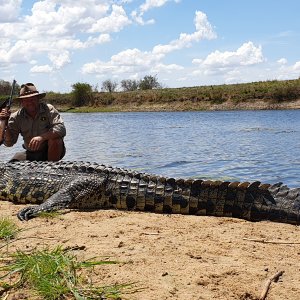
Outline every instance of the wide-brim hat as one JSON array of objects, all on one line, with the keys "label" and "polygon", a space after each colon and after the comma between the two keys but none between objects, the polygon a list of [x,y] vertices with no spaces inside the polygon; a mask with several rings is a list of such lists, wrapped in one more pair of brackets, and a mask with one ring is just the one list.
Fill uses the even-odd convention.
[{"label": "wide-brim hat", "polygon": [[46,96],[46,93],[39,93],[39,91],[38,91],[33,83],[25,83],[27,84],[22,84],[21,87],[19,95],[17,98],[18,99],[22,99],[29,98],[34,96],[38,96],[40,100]]}]

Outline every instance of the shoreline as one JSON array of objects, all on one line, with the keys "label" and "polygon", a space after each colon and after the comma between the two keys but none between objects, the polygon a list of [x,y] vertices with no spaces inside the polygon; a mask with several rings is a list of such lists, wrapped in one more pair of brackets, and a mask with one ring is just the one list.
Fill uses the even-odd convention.
[{"label": "shoreline", "polygon": [[166,111],[173,112],[200,111],[228,111],[251,110],[296,110],[300,109],[300,98],[294,101],[274,103],[259,100],[253,101],[241,102],[237,103],[229,100],[220,104],[213,104],[204,101],[200,102],[194,102],[189,100],[185,101],[175,101],[172,103],[148,103],[142,104],[132,103],[128,105],[113,105],[91,106],[72,107],[55,105],[60,112],[88,113],[89,112],[168,112]]}]

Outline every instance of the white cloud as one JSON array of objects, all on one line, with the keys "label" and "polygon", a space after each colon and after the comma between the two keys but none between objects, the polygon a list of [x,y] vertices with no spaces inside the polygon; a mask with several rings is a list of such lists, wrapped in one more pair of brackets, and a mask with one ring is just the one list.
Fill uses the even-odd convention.
[{"label": "white cloud", "polygon": [[[239,47],[236,51],[226,51],[222,52],[218,50],[211,53],[205,58],[196,58],[191,62],[197,67],[191,72],[191,76],[202,76],[211,78],[228,84],[233,83],[251,81],[251,76],[255,77],[256,75],[256,80],[259,80],[261,74],[256,74],[254,67],[258,66],[266,61],[263,55],[261,46],[256,46],[251,42],[246,42]],[[251,66],[251,72],[249,69]]]},{"label": "white cloud", "polygon": [[85,74],[100,74],[108,72],[112,72],[117,71],[117,67],[114,66],[108,63],[98,60],[92,63],[87,63],[83,65],[82,69],[82,73]]},{"label": "white cloud", "polygon": [[143,52],[137,49],[129,49],[116,54],[118,55],[113,55],[111,58],[111,63],[114,65],[123,65],[132,66],[145,65],[149,66],[158,61],[158,58],[150,52]]},{"label": "white cloud", "polygon": [[139,9],[142,14],[149,10],[153,8],[161,7],[165,5],[167,2],[171,2],[172,1],[179,4],[180,0],[146,0],[140,7]]},{"label": "white cloud", "polygon": [[299,61],[292,65],[288,65],[287,59],[283,58],[279,59],[273,64],[268,64],[262,53],[262,46],[256,46],[251,42],[245,43],[235,51],[227,51],[223,52],[219,51],[215,51],[203,59],[199,58],[194,59],[193,62],[196,67],[190,74],[190,79],[194,77],[210,79],[212,84],[217,84],[221,82],[228,84],[233,83],[238,83],[265,80],[285,80],[293,78],[299,78],[300,70],[300,61]]},{"label": "white cloud", "polygon": [[137,49],[129,49],[116,54],[111,57],[110,61],[105,62],[98,60],[95,62],[85,64],[82,68],[82,73],[87,74],[98,74],[110,72],[112,75],[126,73],[126,74],[130,73],[141,72],[151,69],[152,66],[158,63],[159,59],[158,57],[154,55],[150,52],[143,52]]},{"label": "white cloud", "polygon": [[[297,61],[292,67],[293,70],[300,72],[300,61]],[[300,77],[300,74],[298,74],[299,75]]]},{"label": "white cloud", "polygon": [[161,7],[165,5],[166,3],[171,2],[179,3],[181,1],[179,0],[146,0],[139,8],[138,10],[134,10],[131,15],[134,20],[140,25],[151,24],[155,23],[155,20],[153,19],[149,19],[151,20],[144,21],[143,17],[144,13],[145,13],[151,9]]},{"label": "white cloud", "polygon": [[153,24],[156,22],[154,21],[156,20],[152,19],[146,21],[142,18],[144,17],[136,11],[133,11],[131,14],[132,19],[137,23],[140,25],[146,25]]},{"label": "white cloud", "polygon": [[22,0],[0,0],[1,13],[0,16],[0,23],[2,23],[16,21],[18,18],[21,6]]},{"label": "white cloud", "polygon": [[273,80],[274,79],[281,80],[285,80],[293,78],[300,78],[300,61],[298,61],[293,64],[294,65],[283,64],[277,69],[272,71]]},{"label": "white cloud", "polygon": [[[53,69],[61,69],[67,64],[71,62],[74,51],[88,48],[111,41],[110,32],[116,32],[122,30],[125,26],[130,24],[130,21],[126,15],[125,11],[121,6],[115,5],[110,6],[111,1],[87,0],[80,1],[80,3],[69,0],[56,1],[54,0],[44,0],[35,2],[31,9],[31,13],[19,18],[16,22],[6,23],[1,23],[5,20],[12,20],[10,12],[17,14],[22,1],[14,0],[0,0],[1,6],[1,11],[6,13],[5,19],[2,12],[0,18],[0,63],[2,67],[15,63],[29,63],[33,60],[37,61],[37,65],[41,56],[46,54],[49,59],[49,66]],[[41,66],[30,69],[34,72],[45,69],[50,70]],[[57,55],[58,51],[62,54]]]},{"label": "white cloud", "polygon": [[[82,1],[78,3],[70,1],[56,1],[46,0],[44,1],[40,1],[35,3],[32,8],[32,14],[25,17],[25,23],[31,28],[27,33],[26,38],[32,38],[37,37],[36,33],[40,34],[45,33],[51,36],[68,35],[66,36],[76,35],[86,32],[98,21],[105,17],[109,9],[109,5],[105,4],[100,5],[95,1]],[[86,2],[85,6],[82,2]],[[110,30],[114,32],[114,29]]]},{"label": "white cloud", "polygon": [[90,47],[98,44],[102,44],[107,43],[111,41],[111,38],[109,34],[100,34],[100,35],[96,37],[91,37],[91,35],[85,43],[84,42],[85,47]]},{"label": "white cloud", "polygon": [[54,70],[53,69],[51,66],[47,65],[43,65],[39,66],[35,66],[30,69],[30,72],[33,73],[50,73]]},{"label": "white cloud", "polygon": [[244,66],[257,64],[262,63],[264,59],[261,46],[256,46],[251,42],[246,42],[242,46],[235,51],[229,51],[221,52],[218,50],[210,54],[203,60],[193,60],[194,63],[199,63],[203,66],[210,69],[227,68],[232,68],[238,66]]},{"label": "white cloud", "polygon": [[53,53],[52,55],[50,52],[49,57],[49,58],[52,63],[54,68],[56,69],[60,69],[67,64],[71,62],[70,58],[70,54],[69,51],[65,51],[55,54]]},{"label": "white cloud", "polygon": [[287,59],[286,58],[282,58],[278,60],[277,59],[277,63],[281,64],[279,65],[283,65],[287,64]]},{"label": "white cloud", "polygon": [[203,59],[196,58],[192,60],[192,63],[196,65],[200,65],[203,61]]},{"label": "white cloud", "polygon": [[33,45],[26,41],[20,40],[15,43],[15,44],[4,49],[0,49],[0,62],[4,62],[8,64],[11,63],[23,63],[28,62],[31,58],[31,52],[33,49]]},{"label": "white cloud", "polygon": [[132,0],[119,0],[118,4],[126,4],[131,3],[134,1]]},{"label": "white cloud", "polygon": [[177,64],[171,64],[167,65],[160,63],[153,67],[152,72],[155,73],[160,73],[162,72],[169,73],[169,74],[175,71],[185,70],[184,69],[184,67]]},{"label": "white cloud", "polygon": [[94,23],[88,31],[93,33],[96,32],[117,32],[121,30],[126,26],[130,24],[131,24],[131,22],[128,18],[125,11],[122,6],[113,5],[111,14],[108,16],[100,19],[95,23]]},{"label": "white cloud", "polygon": [[110,35],[106,34],[100,34],[100,35],[96,37],[92,37],[90,36],[86,41],[82,41],[79,39],[66,38],[55,41],[54,40],[50,42],[49,43],[51,49],[60,49],[62,50],[67,49],[71,50],[71,49],[75,50],[88,48],[98,44],[101,44],[109,42],[111,40]]},{"label": "white cloud", "polygon": [[196,11],[196,15],[194,20],[196,31],[191,34],[181,33],[179,39],[173,40],[169,44],[165,45],[158,45],[153,48],[153,53],[158,54],[162,54],[164,55],[175,50],[178,50],[186,47],[190,47],[193,42],[198,42],[203,39],[212,39],[216,38],[216,34],[213,29],[210,23],[208,22],[206,14],[200,11]]},{"label": "white cloud", "polygon": [[140,7],[140,12],[143,13],[151,9],[156,7],[160,7],[164,5],[171,0],[146,0],[145,3],[143,3]]},{"label": "white cloud", "polygon": [[151,73],[164,72],[169,73],[175,70],[181,70],[184,68],[177,64],[171,64],[167,65],[161,62],[166,54],[170,52],[191,46],[193,42],[197,42],[203,39],[211,39],[217,37],[213,30],[204,13],[196,11],[194,22],[196,30],[195,32],[191,34],[181,33],[178,39],[172,41],[168,44],[164,45],[158,45],[153,48],[152,51],[141,51],[136,48],[122,51],[111,57],[110,61],[104,62],[99,60],[85,64],[82,68],[82,74],[101,74],[106,72],[110,72],[112,76],[117,74],[121,76],[123,72],[124,76],[133,73],[141,73],[146,72]]}]

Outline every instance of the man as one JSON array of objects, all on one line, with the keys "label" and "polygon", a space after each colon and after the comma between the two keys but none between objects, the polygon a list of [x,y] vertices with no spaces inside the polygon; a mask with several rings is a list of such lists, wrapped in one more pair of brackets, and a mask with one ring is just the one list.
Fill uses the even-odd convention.
[{"label": "man", "polygon": [[4,145],[11,148],[17,141],[19,134],[23,136],[24,143],[23,146],[26,151],[16,153],[11,161],[19,160],[42,161],[59,161],[65,154],[65,147],[63,139],[66,134],[66,131],[63,120],[57,110],[51,105],[40,102],[40,99],[44,98],[47,93],[39,93],[33,83],[26,83],[21,86],[19,97],[21,109],[11,114],[11,112],[5,108],[0,111],[0,119],[9,118],[7,128],[5,134]]}]

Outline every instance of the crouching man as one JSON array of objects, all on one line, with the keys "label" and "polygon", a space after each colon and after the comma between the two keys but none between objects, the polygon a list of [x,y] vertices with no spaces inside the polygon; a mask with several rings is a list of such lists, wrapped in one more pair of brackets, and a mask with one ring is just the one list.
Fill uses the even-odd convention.
[{"label": "crouching man", "polygon": [[33,83],[22,84],[21,87],[19,96],[17,99],[20,101],[21,107],[17,112],[12,113],[5,108],[0,111],[0,118],[4,119],[8,118],[8,124],[5,132],[4,145],[8,147],[12,146],[17,142],[19,134],[22,135],[24,142],[23,146],[25,151],[16,153],[11,161],[21,160],[40,161],[58,161],[64,157],[66,151],[63,138],[66,136],[66,130],[63,120],[58,111],[50,104],[46,104],[40,101],[41,99],[45,97],[46,93],[39,93]]}]

